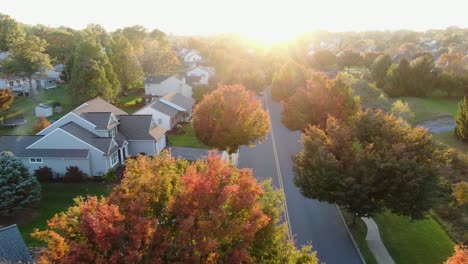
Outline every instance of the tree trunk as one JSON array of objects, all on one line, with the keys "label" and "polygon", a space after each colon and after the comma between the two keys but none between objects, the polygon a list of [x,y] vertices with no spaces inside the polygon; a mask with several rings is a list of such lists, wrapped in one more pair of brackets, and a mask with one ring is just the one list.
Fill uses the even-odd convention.
[{"label": "tree trunk", "polygon": [[33,88],[32,81],[32,76],[30,76],[28,77],[30,89],[31,92],[34,96],[37,95],[37,90],[34,86]]}]

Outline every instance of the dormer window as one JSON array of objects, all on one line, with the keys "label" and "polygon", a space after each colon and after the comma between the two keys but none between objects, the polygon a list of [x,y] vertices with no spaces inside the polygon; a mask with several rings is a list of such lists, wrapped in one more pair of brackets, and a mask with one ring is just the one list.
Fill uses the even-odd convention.
[{"label": "dormer window", "polygon": [[109,130],[109,137],[113,138],[114,137],[116,136],[117,132],[117,127],[115,127]]}]

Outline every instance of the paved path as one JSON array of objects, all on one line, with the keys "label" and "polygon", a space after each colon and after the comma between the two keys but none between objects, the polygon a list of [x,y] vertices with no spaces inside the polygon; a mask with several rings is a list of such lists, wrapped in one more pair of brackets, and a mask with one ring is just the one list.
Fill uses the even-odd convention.
[{"label": "paved path", "polygon": [[366,241],[370,250],[379,264],[393,264],[395,263],[390,255],[387,250],[381,239],[378,227],[374,220],[371,218],[362,217],[361,219],[363,220],[367,227]]},{"label": "paved path", "polygon": [[287,212],[284,216],[290,227],[290,231],[297,247],[311,242],[313,247],[318,253],[319,260],[328,264],[339,264],[344,263],[349,264],[362,263],[361,259],[346,230],[345,226],[335,205],[305,198],[294,184],[293,180],[294,176],[292,156],[301,150],[302,146],[299,140],[301,135],[299,131],[291,131],[284,127],[281,121],[281,104],[271,101],[269,95],[265,95],[265,106],[270,116],[272,132],[263,143],[251,148],[244,146],[240,148],[239,159],[239,168],[252,168],[255,177],[261,180],[266,179],[272,179],[272,183],[277,187],[283,187],[286,199]]}]

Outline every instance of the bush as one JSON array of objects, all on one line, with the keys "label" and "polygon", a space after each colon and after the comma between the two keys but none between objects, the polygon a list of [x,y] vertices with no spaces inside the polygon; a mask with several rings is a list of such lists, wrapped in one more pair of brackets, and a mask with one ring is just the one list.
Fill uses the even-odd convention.
[{"label": "bush", "polygon": [[109,169],[107,173],[102,176],[102,179],[107,182],[110,183],[114,182],[118,179],[118,175],[117,174],[113,169]]},{"label": "bush", "polygon": [[34,171],[34,176],[36,177],[38,181],[42,183],[46,183],[51,181],[53,177],[53,172],[51,168],[46,166],[42,167],[40,167]]},{"label": "bush", "polygon": [[72,182],[76,183],[77,182],[81,182],[85,180],[86,174],[80,170],[77,166],[70,166],[66,168],[67,171],[64,176],[63,179],[65,182]]}]

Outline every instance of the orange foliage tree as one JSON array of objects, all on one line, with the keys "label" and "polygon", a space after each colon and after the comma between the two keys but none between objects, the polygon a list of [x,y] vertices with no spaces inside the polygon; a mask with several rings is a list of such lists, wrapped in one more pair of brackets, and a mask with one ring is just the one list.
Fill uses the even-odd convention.
[{"label": "orange foliage tree", "polygon": [[269,122],[267,114],[263,109],[261,104],[252,92],[246,90],[244,86],[240,85],[220,85],[218,88],[208,95],[195,107],[193,115],[193,124],[196,136],[201,142],[211,147],[227,150],[230,154],[236,152],[240,145],[251,145],[263,141],[269,130]]},{"label": "orange foliage tree", "polygon": [[33,129],[34,133],[37,133],[49,126],[51,123],[43,116],[39,116],[33,125]]},{"label": "orange foliage tree", "polygon": [[128,160],[124,177],[107,198],[90,197],[76,199],[76,205],[48,221],[48,230],[40,231],[36,230],[33,236],[47,243],[47,248],[39,258],[38,263],[231,263],[235,262],[256,263],[263,260],[282,263],[295,263],[299,260],[306,260],[300,263],[317,263],[316,255],[307,246],[300,251],[295,249],[293,243],[286,239],[284,226],[278,226],[281,201],[270,188],[264,188],[253,178],[251,170],[237,168],[222,161],[218,155],[210,154],[206,161],[199,161],[189,165],[186,161],[174,159],[166,153],[153,158],[140,156],[136,159]]},{"label": "orange foliage tree", "polygon": [[454,255],[447,259],[445,263],[446,264],[464,264],[468,263],[468,250],[466,246],[461,246],[459,245],[455,247],[455,251]]},{"label": "orange foliage tree", "polygon": [[328,116],[332,116],[341,120],[346,120],[359,111],[359,102],[358,98],[353,96],[351,88],[342,81],[339,77],[335,80],[331,80],[324,74],[319,73],[312,75],[305,88],[299,88],[287,101],[283,103],[284,109],[282,115],[282,120],[286,127],[292,130],[301,130],[306,128],[309,124],[324,127]]}]

